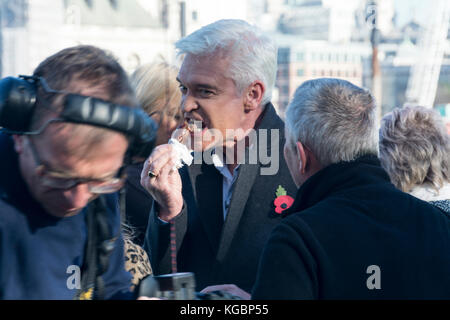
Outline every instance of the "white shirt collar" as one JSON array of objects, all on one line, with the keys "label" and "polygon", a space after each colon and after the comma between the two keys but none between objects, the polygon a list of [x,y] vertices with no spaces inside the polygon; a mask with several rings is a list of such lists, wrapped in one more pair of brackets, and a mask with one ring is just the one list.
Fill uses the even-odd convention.
[{"label": "white shirt collar", "polygon": [[215,167],[226,179],[231,180],[233,179],[239,169],[240,165],[236,165],[238,166],[234,168],[233,173],[232,175],[227,166],[223,163],[221,156],[220,158],[215,152],[214,154],[213,152],[212,157],[213,164]]}]

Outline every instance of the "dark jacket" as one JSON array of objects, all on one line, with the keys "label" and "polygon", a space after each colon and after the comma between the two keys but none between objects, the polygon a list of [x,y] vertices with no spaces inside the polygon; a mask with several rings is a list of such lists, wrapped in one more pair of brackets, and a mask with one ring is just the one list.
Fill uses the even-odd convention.
[{"label": "dark jacket", "polygon": [[[277,175],[261,175],[261,168],[271,166],[258,160],[256,164],[241,164],[226,220],[223,222],[222,203],[222,176],[213,165],[201,164],[194,164],[189,167],[184,167],[180,170],[183,186],[182,191],[185,205],[181,214],[174,219],[176,230],[178,271],[194,272],[198,291],[209,285],[232,283],[250,292],[254,282],[258,263],[262,249],[272,229],[280,220],[280,215],[275,212],[274,202],[277,189],[281,184],[290,196],[294,195],[295,187],[283,157],[284,135],[284,124],[275,111],[272,105],[268,103],[258,129],[276,129],[280,137],[270,149],[278,154],[279,168]],[[145,247],[149,254],[152,266],[156,274],[170,273],[169,226],[163,225],[158,221],[156,211],[152,210],[150,215],[146,238]],[[270,143],[270,132],[268,132],[268,140]]]},{"label": "dark jacket", "polygon": [[450,220],[444,213],[427,203],[398,190],[389,182],[389,177],[381,167],[377,158],[373,156],[364,156],[355,161],[330,165],[309,178],[300,188],[293,206],[287,212],[287,216],[273,231],[263,254],[252,298],[258,299],[450,299]]},{"label": "dark jacket", "polygon": [[[76,268],[83,266],[85,248],[87,240],[86,209],[74,216],[65,218],[59,218],[48,215],[44,210],[31,196],[19,170],[17,153],[14,152],[12,138],[0,133],[0,290],[0,299],[73,299],[77,291],[76,286]],[[118,211],[116,195],[107,195],[109,223],[113,234],[118,236],[111,254],[108,268],[103,277],[105,285],[104,298],[132,298],[129,289],[131,282],[131,275],[124,270],[124,263],[123,240],[120,234],[120,215]]]},{"label": "dark jacket", "polygon": [[133,239],[133,242],[141,246],[143,245],[148,221],[149,213],[154,199],[151,196],[140,184],[140,177],[143,166],[143,162],[138,164],[134,164],[127,167],[127,178],[125,186],[125,192],[126,196],[125,200],[126,206],[126,223],[130,226]]}]

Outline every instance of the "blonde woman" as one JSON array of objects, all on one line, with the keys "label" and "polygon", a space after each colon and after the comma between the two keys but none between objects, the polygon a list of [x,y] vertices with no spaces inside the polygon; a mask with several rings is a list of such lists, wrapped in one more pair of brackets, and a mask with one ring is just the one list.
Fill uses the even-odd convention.
[{"label": "blonde woman", "polygon": [[[181,110],[180,105],[181,99],[181,95],[176,78],[178,72],[177,68],[162,61],[140,66],[131,76],[131,84],[135,91],[138,100],[142,107],[159,125],[156,144],[167,143],[173,130],[175,130],[181,119]],[[126,211],[127,223],[133,230],[134,239],[132,240],[137,244],[142,245],[153,198],[140,186],[140,176],[142,169],[142,163],[138,163],[130,166],[127,170],[128,178],[126,184]]]},{"label": "blonde woman", "polygon": [[131,75],[131,83],[135,90],[138,100],[143,108],[159,125],[158,135],[156,145],[167,143],[172,133],[180,122],[182,117],[180,105],[181,101],[181,93],[179,88],[179,84],[176,80],[178,69],[164,62],[157,62],[150,64],[141,66]]},{"label": "blonde woman", "polygon": [[[138,100],[142,107],[159,125],[157,136],[156,145],[166,143],[182,119],[180,106],[181,95],[176,78],[178,72],[177,68],[161,61],[139,67],[131,76],[130,82],[135,91]],[[125,236],[125,269],[132,274],[132,291],[144,277],[152,273],[152,269],[147,254],[142,248],[148,217],[152,203],[152,197],[140,186],[140,178],[143,162],[130,165],[127,169],[126,193],[125,204],[126,220],[123,227]]]}]

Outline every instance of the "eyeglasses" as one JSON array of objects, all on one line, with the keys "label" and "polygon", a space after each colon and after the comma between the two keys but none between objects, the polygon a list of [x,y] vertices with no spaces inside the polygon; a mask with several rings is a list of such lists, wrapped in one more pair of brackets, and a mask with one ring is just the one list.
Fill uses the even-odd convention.
[{"label": "eyeglasses", "polygon": [[50,170],[43,164],[35,147],[30,137],[27,137],[31,151],[33,155],[36,165],[36,173],[40,176],[42,185],[54,189],[59,189],[68,190],[80,184],[87,184],[89,192],[95,194],[103,194],[116,192],[123,187],[126,178],[125,167],[121,167],[115,177],[106,179],[99,179],[79,178],[69,177],[63,173]]}]

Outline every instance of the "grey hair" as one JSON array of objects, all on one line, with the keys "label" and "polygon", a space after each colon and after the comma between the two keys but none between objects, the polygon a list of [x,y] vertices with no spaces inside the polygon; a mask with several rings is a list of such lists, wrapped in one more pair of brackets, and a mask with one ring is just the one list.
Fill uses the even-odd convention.
[{"label": "grey hair", "polygon": [[323,167],[343,161],[352,161],[360,156],[368,154],[378,155],[378,138],[376,122],[375,102],[370,92],[344,80],[329,78],[321,78],[304,82],[296,91],[286,111],[286,128],[289,133],[290,142],[299,141],[310,149]]},{"label": "grey hair", "polygon": [[417,185],[428,184],[438,190],[443,186],[444,182],[450,182],[450,138],[446,131],[445,124],[435,111],[422,107],[410,106],[395,110],[383,117],[380,130],[380,158],[382,166],[388,173],[393,184],[402,191],[409,192]]},{"label": "grey hair", "polygon": [[276,77],[277,63],[277,47],[273,40],[256,27],[242,20],[228,19],[220,20],[205,26],[180,40],[175,43],[178,55],[189,54],[196,56],[213,55],[220,51],[224,52],[230,59],[230,66],[227,76],[235,82],[237,88],[240,93],[252,83],[257,80],[261,81],[265,87],[265,91],[261,103],[263,105],[270,101]]}]

